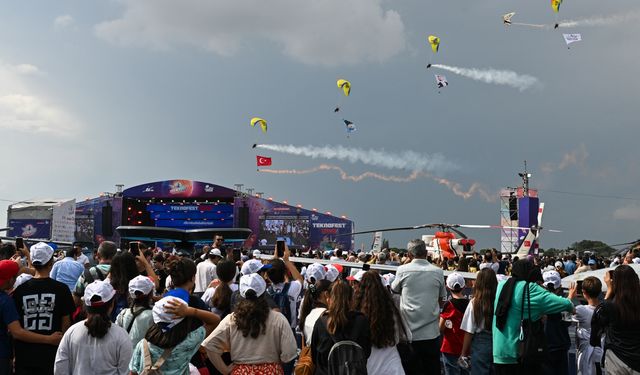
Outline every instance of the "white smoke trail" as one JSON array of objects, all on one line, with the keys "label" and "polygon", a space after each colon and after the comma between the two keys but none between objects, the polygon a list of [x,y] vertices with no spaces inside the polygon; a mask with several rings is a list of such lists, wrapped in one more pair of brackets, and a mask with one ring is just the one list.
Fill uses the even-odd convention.
[{"label": "white smoke trail", "polygon": [[493,84],[510,86],[523,91],[529,88],[540,84],[539,80],[535,77],[528,75],[521,75],[515,72],[507,70],[486,69],[466,68],[455,67],[441,64],[433,64],[432,67],[442,69],[475,80]]},{"label": "white smoke trail", "polygon": [[599,17],[595,17],[583,19],[573,20],[564,20],[559,23],[559,27],[570,28],[568,27],[585,26],[607,26],[622,23],[635,21],[640,20],[640,11],[618,14],[609,16]]},{"label": "white smoke trail", "polygon": [[344,160],[354,163],[359,162],[368,165],[393,169],[406,169],[416,172],[435,172],[440,173],[455,169],[458,169],[457,165],[447,160],[440,154],[427,155],[418,153],[413,151],[406,151],[398,154],[389,152],[371,149],[367,150],[355,148],[346,148],[342,146],[324,146],[320,147],[312,146],[279,145],[261,144],[257,144],[257,148],[279,152],[294,155],[299,155],[314,158],[318,158]]},{"label": "white smoke trail", "polygon": [[516,22],[512,22],[512,23],[508,25],[523,26],[545,29],[550,29],[551,27],[551,26],[543,24],[536,24],[526,23]]},{"label": "white smoke trail", "polygon": [[359,182],[365,179],[376,179],[388,182],[408,183],[416,180],[421,177],[428,178],[438,183],[447,187],[453,194],[466,200],[478,195],[487,202],[496,202],[496,194],[492,194],[488,192],[478,183],[473,183],[466,191],[461,184],[439,177],[434,176],[424,172],[415,171],[405,177],[397,176],[390,176],[368,171],[358,175],[350,175],[341,168],[333,165],[322,164],[313,168],[300,170],[292,169],[260,169],[259,171],[263,173],[280,174],[299,175],[316,173],[324,171],[336,171],[340,174],[340,178],[346,181]]}]

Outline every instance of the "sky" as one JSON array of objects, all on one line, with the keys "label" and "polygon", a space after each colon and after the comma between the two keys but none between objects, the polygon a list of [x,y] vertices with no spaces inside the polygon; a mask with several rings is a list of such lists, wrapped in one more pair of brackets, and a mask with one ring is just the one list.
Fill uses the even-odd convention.
[{"label": "sky", "polygon": [[[640,7],[636,1],[565,0],[556,19],[548,0],[419,1],[355,0],[185,0],[25,1],[0,3],[0,166],[0,223],[6,222],[6,206],[12,202],[33,199],[94,197],[120,183],[129,187],[153,181],[183,178],[230,186],[239,182],[273,198],[349,217],[360,230],[438,222],[469,224],[499,224],[498,192],[502,187],[518,185],[524,159],[533,175],[532,184],[546,204],[544,225],[564,232],[543,234],[540,247],[563,247],[586,238],[614,244],[637,239],[640,220],[640,171],[636,148],[638,128]],[[252,143],[369,150],[387,157],[412,152],[422,160],[441,160],[412,182],[390,182],[369,178],[356,182],[342,179],[335,170],[294,176],[256,172],[255,153],[274,158],[272,169],[308,169],[324,164],[340,167],[350,175],[372,172],[389,176],[408,177],[415,168],[383,165],[360,160],[331,160],[251,148]],[[507,70],[536,78],[534,86],[523,89],[477,81],[436,68],[425,69],[428,62],[463,68]],[[515,10],[513,21],[551,25],[558,21],[614,17],[611,22],[589,22],[555,30],[502,25],[501,15]],[[467,231],[483,247],[499,247],[498,231]],[[401,246],[426,232],[388,234],[392,246]],[[266,135],[248,124],[253,116],[266,118],[270,126]],[[335,84],[340,77],[352,83],[351,96],[343,97]],[[440,50],[435,57],[426,41],[430,33],[441,37]],[[561,33],[581,33],[583,40],[567,48]],[[354,121],[358,130],[347,138],[342,119]],[[450,85],[438,91],[434,76],[443,73]],[[457,193],[433,177],[457,183]],[[370,236],[358,236],[355,244],[372,242]],[[466,197],[461,193],[478,186]]]}]

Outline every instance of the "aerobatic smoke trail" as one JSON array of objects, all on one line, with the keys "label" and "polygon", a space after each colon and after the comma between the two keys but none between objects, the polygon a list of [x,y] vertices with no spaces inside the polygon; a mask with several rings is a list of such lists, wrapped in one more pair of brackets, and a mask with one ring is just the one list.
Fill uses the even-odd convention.
[{"label": "aerobatic smoke trail", "polygon": [[507,70],[486,69],[466,68],[455,67],[441,64],[433,64],[432,67],[442,69],[475,80],[493,84],[510,86],[523,91],[531,87],[539,84],[539,80],[535,77],[528,75],[521,75],[515,72]]},{"label": "aerobatic smoke trail", "polygon": [[549,25],[539,24],[524,23],[518,22],[513,22],[509,25],[524,26],[536,28],[550,29],[551,28]]},{"label": "aerobatic smoke trail", "polygon": [[479,183],[474,183],[465,191],[459,183],[448,180],[444,178],[433,176],[425,172],[415,171],[406,177],[394,176],[390,176],[368,171],[358,175],[350,175],[341,168],[333,165],[322,164],[316,167],[302,170],[288,169],[275,170],[273,169],[260,169],[259,171],[264,173],[300,175],[316,173],[324,171],[336,171],[340,174],[340,178],[347,181],[358,182],[370,178],[390,182],[406,183],[414,181],[421,177],[428,178],[438,183],[447,187],[454,194],[466,200],[477,194],[483,198],[486,202],[496,202],[495,194],[489,194]]},{"label": "aerobatic smoke trail", "polygon": [[606,26],[621,23],[633,21],[640,20],[640,11],[633,12],[603,17],[597,17],[575,20],[564,20],[559,23],[559,27],[563,27],[568,28],[568,27],[585,26]]},{"label": "aerobatic smoke trail", "polygon": [[374,150],[366,150],[355,148],[346,148],[342,146],[324,146],[320,147],[312,146],[277,145],[263,144],[257,144],[257,148],[279,152],[294,155],[300,155],[315,158],[346,160],[352,163],[360,162],[367,165],[389,168],[390,169],[407,169],[416,172],[443,172],[459,168],[453,163],[448,161],[440,154],[436,154],[432,155],[422,154],[412,151],[407,151],[397,154],[384,151]]}]

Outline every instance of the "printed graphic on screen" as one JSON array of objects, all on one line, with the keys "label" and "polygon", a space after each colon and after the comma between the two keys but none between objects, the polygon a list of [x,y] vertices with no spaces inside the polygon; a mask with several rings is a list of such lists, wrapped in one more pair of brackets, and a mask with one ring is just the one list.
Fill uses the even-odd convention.
[{"label": "printed graphic on screen", "polygon": [[304,217],[292,216],[264,216],[260,218],[259,246],[274,246],[278,238],[283,238],[289,247],[300,247],[308,244],[309,234],[309,218],[305,216]]}]

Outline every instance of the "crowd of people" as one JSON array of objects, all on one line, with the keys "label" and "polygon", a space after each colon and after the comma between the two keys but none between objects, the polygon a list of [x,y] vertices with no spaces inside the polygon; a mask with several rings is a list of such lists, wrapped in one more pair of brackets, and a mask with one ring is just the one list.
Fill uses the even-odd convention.
[{"label": "crowd of people", "polygon": [[[598,256],[581,259],[528,256],[525,260],[500,255],[495,250],[452,259],[432,259],[423,240],[412,240],[403,254],[385,250],[377,253],[313,252],[304,255],[320,259],[308,265],[294,264],[287,246],[283,256],[262,256],[259,251],[244,251],[238,261],[230,250],[225,251],[224,239],[220,236],[194,256],[135,243],[120,251],[115,243],[103,241],[94,253],[95,262],[86,262],[78,245],[61,253],[45,242],[17,249],[13,243],[0,244],[0,374],[328,374],[569,374],[570,329],[575,326],[576,363],[578,374],[639,374],[640,370],[640,279],[631,264],[640,262],[637,251],[607,262]],[[565,297],[561,277],[607,266],[617,266],[605,273],[604,282],[592,276],[572,285]],[[398,265],[395,272],[376,271],[374,264]]]}]

